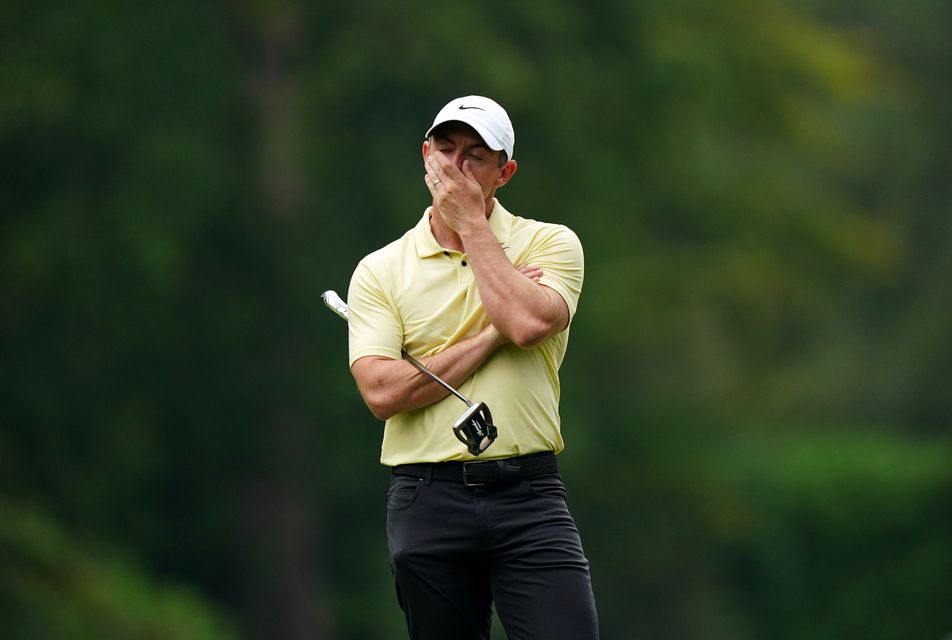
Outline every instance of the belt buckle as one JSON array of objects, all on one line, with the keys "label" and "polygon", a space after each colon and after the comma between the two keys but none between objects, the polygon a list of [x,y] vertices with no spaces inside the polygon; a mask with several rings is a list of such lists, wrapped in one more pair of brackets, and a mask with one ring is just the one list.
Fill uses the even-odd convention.
[{"label": "belt buckle", "polygon": [[483,482],[471,482],[469,479],[469,469],[471,465],[479,464],[484,461],[470,461],[468,462],[463,462],[463,469],[462,474],[464,486],[470,488],[486,486],[489,483]]}]

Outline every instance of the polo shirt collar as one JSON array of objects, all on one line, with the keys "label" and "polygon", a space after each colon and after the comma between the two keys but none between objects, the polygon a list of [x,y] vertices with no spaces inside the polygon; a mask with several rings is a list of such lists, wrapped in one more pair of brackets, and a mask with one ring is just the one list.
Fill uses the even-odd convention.
[{"label": "polo shirt collar", "polygon": [[[433,235],[429,222],[429,215],[432,210],[432,205],[424,211],[422,218],[415,227],[414,232],[415,241],[418,257],[427,258],[444,252],[444,248],[438,243]],[[500,244],[504,245],[508,243],[511,233],[513,216],[494,197],[494,205],[489,218],[490,228]]]}]

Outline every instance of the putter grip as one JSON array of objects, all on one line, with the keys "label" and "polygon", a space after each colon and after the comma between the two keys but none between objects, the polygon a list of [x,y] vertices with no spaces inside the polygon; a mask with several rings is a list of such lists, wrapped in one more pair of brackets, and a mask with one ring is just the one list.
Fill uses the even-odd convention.
[{"label": "putter grip", "polygon": [[326,306],[336,313],[337,315],[346,320],[348,320],[348,311],[349,311],[347,303],[333,290],[328,290],[321,294],[321,296]]}]

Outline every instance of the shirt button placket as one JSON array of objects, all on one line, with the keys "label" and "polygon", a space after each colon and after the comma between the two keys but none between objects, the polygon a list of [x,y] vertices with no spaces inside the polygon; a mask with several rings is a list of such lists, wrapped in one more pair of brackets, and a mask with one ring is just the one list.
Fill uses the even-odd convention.
[{"label": "shirt button placket", "polygon": [[464,253],[458,265],[458,274],[459,272],[458,281],[461,283],[468,284],[472,282],[473,278],[472,271],[468,266],[468,262]]}]

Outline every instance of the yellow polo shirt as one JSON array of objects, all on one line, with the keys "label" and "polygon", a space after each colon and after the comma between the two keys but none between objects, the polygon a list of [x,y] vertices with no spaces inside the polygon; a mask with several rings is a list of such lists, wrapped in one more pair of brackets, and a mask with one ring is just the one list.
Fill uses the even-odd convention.
[{"label": "yellow polo shirt", "polygon": [[[349,288],[349,364],[367,355],[401,359],[401,348],[418,358],[436,354],[485,328],[490,323],[481,302],[467,255],[440,247],[431,232],[428,207],[419,223],[397,240],[364,258],[355,269]],[[472,401],[484,401],[491,411],[499,437],[478,459],[494,459],[550,450],[559,453],[563,448],[558,409],[560,390],[558,371],[566,351],[569,329],[528,350],[509,344],[499,347],[458,390]],[[544,272],[540,282],[558,292],[568,305],[570,318],[574,316],[582,287],[584,266],[582,247],[575,233],[563,226],[513,216],[496,200],[488,223],[513,265],[538,264]],[[383,465],[475,459],[452,433],[452,425],[467,407],[456,397],[451,395],[432,405],[391,417],[385,424],[381,454]]]}]

